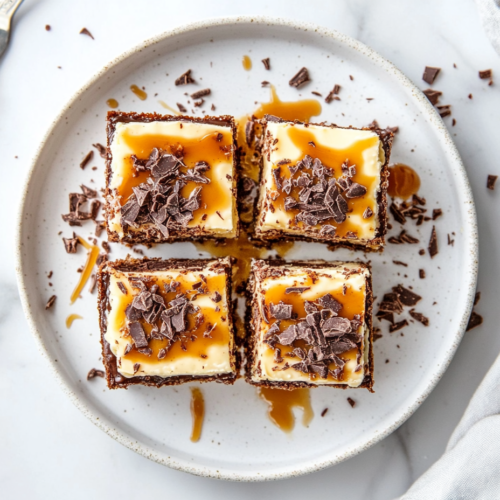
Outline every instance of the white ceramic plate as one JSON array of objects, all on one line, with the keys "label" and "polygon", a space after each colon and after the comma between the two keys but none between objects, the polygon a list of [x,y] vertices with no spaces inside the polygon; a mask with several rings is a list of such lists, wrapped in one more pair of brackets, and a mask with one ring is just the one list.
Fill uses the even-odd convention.
[{"label": "white ceramic plate", "polygon": [[[477,237],[474,205],[465,170],[443,122],[424,96],[399,70],[364,45],[340,33],[279,20],[239,18],[203,22],[157,36],[112,62],[79,91],[58,117],[41,146],[30,173],[20,211],[18,250],[19,286],[27,318],[43,354],[48,358],[65,392],[87,417],[116,440],[156,462],[199,475],[236,480],[263,480],[298,475],[330,466],[361,452],[393,431],[416,410],[443,374],[460,341],[470,312],[475,287],[477,264]],[[210,86],[217,113],[240,116],[253,110],[256,101],[268,101],[269,89],[260,87],[263,79],[274,83],[282,100],[295,100],[315,90],[326,95],[336,83],[342,85],[341,100],[324,106],[320,119],[343,125],[364,126],[376,118],[382,126],[400,126],[391,160],[411,164],[419,173],[429,209],[440,207],[445,215],[436,221],[440,251],[434,259],[418,255],[418,250],[427,246],[433,222],[406,225],[409,233],[421,239],[420,245],[388,245],[383,255],[368,255],[373,265],[375,295],[379,297],[399,282],[411,287],[424,297],[417,309],[430,317],[430,327],[413,323],[401,333],[388,334],[386,322],[382,326],[384,337],[375,344],[375,395],[363,390],[315,389],[311,395],[315,418],[307,429],[298,422],[292,436],[284,434],[266,418],[266,404],[259,399],[254,388],[241,380],[232,387],[205,383],[206,417],[201,441],[190,443],[189,385],[160,389],[133,387],[126,391],[107,391],[101,379],[86,382],[88,369],[101,366],[96,297],[86,290],[72,307],[68,300],[77,279],[76,269],[86,261],[83,248],[77,255],[66,255],[58,231],[69,237],[72,230],[59,217],[68,210],[68,195],[82,184],[103,187],[103,162],[99,156],[82,172],[79,163],[95,142],[105,143],[106,99],[117,98],[123,111],[165,112],[158,102],[186,102],[184,92],[194,87],[174,87],[174,79],[191,67],[201,89]],[[286,258],[358,258],[363,256],[343,249],[333,253],[318,244],[298,244]],[[146,253],[150,256],[198,257],[198,253],[191,243],[158,246]],[[290,87],[287,81],[304,65],[310,69],[312,83],[300,91]],[[130,84],[145,86],[149,97],[142,102],[129,90]],[[84,317],[67,330],[65,317],[74,312]],[[58,296],[55,308],[45,312],[44,305],[53,292]],[[253,70],[245,71],[241,65],[244,53],[253,59]],[[124,256],[128,249],[113,245],[111,258]],[[86,238],[94,228],[91,222],[76,231]],[[270,56],[272,69],[266,72],[260,60]],[[447,233],[454,232],[454,247],[446,244]],[[358,402],[353,410],[345,400],[348,395]],[[426,280],[417,278],[420,267],[426,270]],[[391,265],[394,259],[408,263],[408,267]],[[48,286],[47,272],[53,270],[52,287]],[[330,410],[323,419],[319,415],[326,406]],[[400,232],[398,223],[391,232]]]}]

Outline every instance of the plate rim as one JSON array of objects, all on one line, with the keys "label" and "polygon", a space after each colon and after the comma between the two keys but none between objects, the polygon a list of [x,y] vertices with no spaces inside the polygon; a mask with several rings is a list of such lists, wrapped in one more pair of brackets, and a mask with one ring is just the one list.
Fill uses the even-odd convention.
[{"label": "plate rim", "polygon": [[[395,65],[365,44],[341,32],[318,25],[279,17],[261,16],[227,16],[211,18],[182,25],[155,35],[125,51],[105,65],[85,82],[70,98],[48,127],[32,160],[24,179],[22,193],[17,212],[15,250],[17,283],[24,313],[38,350],[46,360],[53,375],[66,395],[85,416],[100,429],[121,444],[147,458],[168,467],[204,477],[235,481],[261,481],[282,479],[299,476],[324,469],[344,461],[366,450],[392,433],[410,417],[430,394],[444,374],[454,356],[466,329],[476,288],[478,269],[478,229],[475,205],[468,176],[457,148],[450,134],[436,110],[417,86]],[[441,366],[429,377],[425,387],[419,390],[413,403],[399,410],[398,418],[361,443],[352,445],[346,453],[336,453],[326,459],[315,459],[303,464],[282,466],[268,471],[237,471],[214,466],[194,465],[186,460],[173,458],[131,438],[126,432],[120,430],[104,416],[94,411],[85,398],[78,396],[64,376],[58,365],[50,356],[31,310],[24,277],[23,239],[23,222],[27,199],[32,183],[32,179],[47,142],[64,116],[87,90],[117,66],[138,52],[164,40],[188,33],[216,27],[244,24],[283,27],[321,34],[349,47],[368,57],[378,66],[395,78],[412,93],[412,99],[419,101],[420,110],[425,114],[435,129],[437,139],[448,157],[450,165],[455,165],[454,179],[459,182],[457,190],[463,198],[467,208],[464,212],[464,225],[468,230],[464,243],[465,269],[469,270],[462,280],[467,289],[467,305],[462,316],[459,329],[454,335],[451,347],[441,361]]]}]

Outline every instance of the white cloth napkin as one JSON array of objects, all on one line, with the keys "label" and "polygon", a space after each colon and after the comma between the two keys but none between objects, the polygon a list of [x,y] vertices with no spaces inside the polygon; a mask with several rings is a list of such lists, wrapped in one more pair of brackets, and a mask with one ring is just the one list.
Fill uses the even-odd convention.
[{"label": "white cloth napkin", "polygon": [[449,440],[445,453],[422,477],[417,480],[399,500],[493,500],[500,499],[500,356],[499,356],[476,391],[456,429]]},{"label": "white cloth napkin", "polygon": [[476,0],[476,4],[486,33],[490,41],[499,55],[500,53],[500,0]]}]

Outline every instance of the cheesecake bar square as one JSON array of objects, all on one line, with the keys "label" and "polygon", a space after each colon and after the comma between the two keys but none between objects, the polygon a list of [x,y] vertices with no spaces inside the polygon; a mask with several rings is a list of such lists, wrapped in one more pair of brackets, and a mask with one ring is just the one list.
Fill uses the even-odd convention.
[{"label": "cheesecake bar square", "polygon": [[174,385],[191,381],[215,381],[231,384],[236,380],[239,368],[236,352],[232,311],[231,290],[232,262],[230,258],[211,260],[169,259],[127,259],[102,264],[98,272],[99,295],[98,303],[100,321],[102,352],[109,389],[124,388],[134,384],[153,386]]},{"label": "cheesecake bar square", "polygon": [[232,116],[195,118],[184,116],[172,116],[153,113],[127,113],[111,111],[107,117],[107,141],[105,216],[109,240],[132,244],[143,244],[212,238],[236,238],[238,231],[238,219],[236,205],[237,184],[236,173],[236,126]]},{"label": "cheesecake bar square", "polygon": [[298,261],[284,264],[278,261],[257,260],[253,262],[248,298],[247,325],[248,332],[246,378],[250,384],[293,390],[302,387],[366,388],[372,392],[373,380],[372,319],[372,287],[370,267],[366,264],[357,262]]},{"label": "cheesecake bar square", "polygon": [[258,202],[256,206],[256,218],[255,236],[262,240],[279,240],[302,239],[320,241],[367,250],[376,250],[383,246],[387,227],[387,209],[388,165],[393,135],[388,130],[343,128],[332,125],[291,122],[267,115],[263,121],[264,137]]}]

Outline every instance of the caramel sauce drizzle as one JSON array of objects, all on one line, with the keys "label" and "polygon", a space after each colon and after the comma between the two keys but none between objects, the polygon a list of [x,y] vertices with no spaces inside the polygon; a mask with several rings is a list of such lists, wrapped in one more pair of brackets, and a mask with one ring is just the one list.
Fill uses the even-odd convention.
[{"label": "caramel sauce drizzle", "polygon": [[177,110],[170,106],[168,104],[161,100],[158,100],[159,104],[164,108],[170,111],[172,114],[177,115],[181,115],[181,113]]},{"label": "caramel sauce drizzle", "polygon": [[[288,294],[285,293],[289,285],[283,284],[275,283],[270,289],[266,290],[264,296],[265,303],[269,308],[271,303],[277,304],[281,301],[286,304],[292,305],[293,313],[297,314],[297,319],[281,320],[280,325],[280,330],[283,331],[290,326],[305,318],[307,314],[304,307],[306,302],[301,294],[294,293]],[[340,316],[352,320],[356,314],[360,314],[365,308],[365,289],[364,285],[359,291],[348,285],[345,296],[342,291],[342,287],[328,291],[336,300],[342,304]],[[281,350],[281,354],[284,360],[281,364],[273,363],[279,366],[285,363],[293,364],[300,361],[297,357],[286,357],[285,354],[291,353],[295,347],[300,347],[307,352],[311,347],[306,344],[304,340],[298,340],[292,345],[286,346],[278,343],[277,345]],[[355,348],[338,356],[346,361],[356,358],[357,352],[357,348]],[[296,286],[312,286],[314,282],[312,277],[308,275],[303,279],[297,280]],[[265,331],[273,325],[277,320],[271,317],[268,324],[261,320],[261,328]],[[323,290],[315,295],[307,294],[307,300],[312,301],[316,300],[325,294]],[[347,380],[353,375],[346,363],[342,380]],[[270,348],[266,352],[266,357],[270,358],[274,358],[274,350]],[[326,380],[333,382],[338,381],[329,373]],[[336,368],[336,364],[332,362],[329,367],[332,371]],[[317,374],[309,374],[310,380],[315,380]],[[361,319],[363,322],[363,315]]]},{"label": "caramel sauce drizzle", "polygon": [[76,301],[88,280],[96,263],[98,257],[100,252],[99,247],[92,245],[82,238],[83,237],[78,236],[78,240],[85,248],[89,250],[84,268],[82,272],[78,283],[75,288],[70,297],[71,303],[72,304]]},{"label": "caramel sauce drizzle", "polygon": [[417,193],[420,187],[420,179],[417,173],[414,169],[407,165],[399,163],[397,163],[389,167],[389,182],[388,193],[392,198],[396,197],[406,199]]},{"label": "caramel sauce drizzle", "polygon": [[298,389],[290,391],[263,387],[258,390],[259,397],[269,405],[268,412],[269,419],[279,428],[284,432],[289,433],[292,431],[295,425],[295,417],[293,413],[293,408],[298,407],[303,410],[302,423],[307,428],[314,416],[314,414],[311,406],[309,389]]},{"label": "caramel sauce drizzle", "polygon": [[118,101],[112,98],[111,98],[107,100],[106,103],[110,108],[115,109],[119,106],[119,105]]},{"label": "caramel sauce drizzle", "polygon": [[252,66],[252,62],[251,59],[248,55],[244,55],[242,60],[243,68],[247,71],[251,70]]},{"label": "caramel sauce drizzle", "polygon": [[192,418],[192,430],[190,438],[191,442],[198,442],[201,436],[202,428],[204,419],[205,407],[203,395],[202,391],[197,387],[191,387],[191,402],[190,406]]},{"label": "caramel sauce drizzle", "polygon": [[[161,349],[169,347],[169,339],[151,339],[148,346],[152,351],[151,356],[138,352],[134,346],[129,353],[122,355],[122,359],[127,359],[134,363],[158,364],[186,357],[208,357],[208,347],[217,346],[223,347],[229,345],[230,339],[229,320],[228,313],[221,300],[219,313],[210,308],[201,308],[205,320],[197,328],[195,314],[188,315],[187,331],[183,336],[182,340],[173,343],[162,360],[158,359],[158,354]],[[118,301],[115,306],[117,313],[112,327],[116,332],[125,328],[127,324],[125,310],[139,292],[138,289],[132,287],[125,276],[117,273],[116,278],[126,286],[128,292],[125,296],[119,291],[115,297]],[[197,292],[192,292],[192,285],[197,281],[201,281],[201,277],[196,281],[187,280],[180,275],[174,279],[181,283],[176,292],[165,293],[163,286],[174,280],[170,278],[167,279],[151,276],[152,280],[160,287],[157,293],[161,295],[167,303],[172,300],[180,293],[186,293],[188,298]],[[225,275],[206,276],[208,290],[210,296],[216,291],[222,292],[225,288]],[[203,336],[209,323],[216,326],[208,338]],[[153,326],[141,320],[142,325],[147,335],[151,332]]]},{"label": "caramel sauce drizzle", "polygon": [[83,319],[83,317],[77,314],[70,314],[66,319],[65,323],[67,328],[69,329],[72,325],[75,320],[79,319]]},{"label": "caramel sauce drizzle", "polygon": [[[291,126],[288,130],[288,136],[296,147],[300,149],[300,157],[292,161],[292,165],[307,155],[313,158],[319,158],[324,165],[333,169],[336,179],[342,175],[341,165],[348,159],[349,166],[355,165],[357,172],[352,179],[367,188],[367,194],[361,197],[352,199],[346,199],[348,206],[348,212],[346,220],[342,224],[332,223],[337,227],[336,236],[343,237],[349,232],[356,233],[360,225],[352,222],[351,217],[356,216],[361,217],[368,206],[375,214],[376,210],[376,201],[370,194],[374,192],[379,179],[378,175],[367,175],[363,168],[364,164],[363,152],[375,146],[380,140],[377,136],[364,139],[357,141],[352,145],[344,149],[331,148],[320,144],[315,144],[314,134],[306,129]],[[275,208],[285,212],[284,204],[286,196],[292,196],[297,199],[301,188],[294,186],[290,195],[280,192],[276,200],[272,203]],[[290,178],[290,172],[286,166],[281,168],[282,177]],[[301,210],[293,209],[288,212],[297,215]],[[298,222],[296,226],[300,228],[304,227],[304,222]],[[302,169],[311,175],[311,169]],[[318,223],[317,228],[322,227]]]},{"label": "caramel sauce drizzle", "polygon": [[[148,159],[151,152],[155,147],[175,155],[182,154],[186,168],[181,168],[182,172],[193,167],[199,161],[205,161],[210,165],[215,165],[232,158],[232,134],[230,129],[221,132],[216,131],[202,137],[188,138],[183,137],[181,133],[177,136],[158,134],[146,134],[136,135],[125,132],[122,137],[127,145],[138,159]],[[203,184],[201,192],[201,208],[192,213],[194,217],[187,226],[201,225],[204,214],[212,215],[226,208],[230,202],[231,195],[215,176],[215,172],[211,169],[204,173],[212,181],[207,184]],[[126,158],[126,167],[121,185],[116,189],[121,197],[121,202],[123,206],[133,192],[132,188],[146,181],[150,175],[150,171],[136,172],[131,158]],[[198,185],[190,180],[181,191],[182,197],[187,197]],[[217,137],[220,132],[224,137],[218,142]]]},{"label": "caramel sauce drizzle", "polygon": [[147,96],[147,94],[144,90],[140,89],[137,85],[134,84],[130,86],[130,90],[140,99],[142,100],[146,100]]}]

